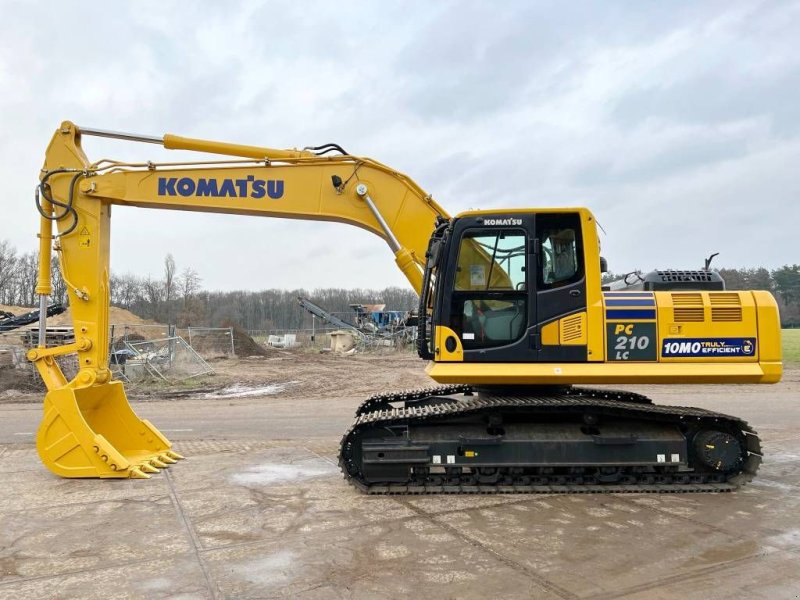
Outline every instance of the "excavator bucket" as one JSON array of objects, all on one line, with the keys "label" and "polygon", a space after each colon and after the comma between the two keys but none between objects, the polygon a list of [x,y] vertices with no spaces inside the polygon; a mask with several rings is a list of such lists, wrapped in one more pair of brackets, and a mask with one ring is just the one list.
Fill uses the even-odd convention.
[{"label": "excavator bucket", "polygon": [[81,388],[64,387],[47,392],[44,404],[44,415],[37,434],[37,449],[43,463],[54,473],[62,477],[145,478],[183,457],[171,450],[171,444],[149,421],[139,418],[131,408],[121,382],[115,381]]}]

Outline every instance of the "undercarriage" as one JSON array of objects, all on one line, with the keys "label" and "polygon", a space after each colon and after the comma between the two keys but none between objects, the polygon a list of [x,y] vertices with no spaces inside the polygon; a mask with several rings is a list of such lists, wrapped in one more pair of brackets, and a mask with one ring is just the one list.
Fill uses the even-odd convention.
[{"label": "undercarriage", "polygon": [[738,418],[697,408],[655,405],[643,395],[620,391],[572,387],[479,388],[463,384],[375,395],[358,407],[355,421],[342,439],[339,462],[346,479],[359,489],[369,494],[498,493],[724,492],[736,489],[754,477],[761,460],[760,443],[755,431]]}]

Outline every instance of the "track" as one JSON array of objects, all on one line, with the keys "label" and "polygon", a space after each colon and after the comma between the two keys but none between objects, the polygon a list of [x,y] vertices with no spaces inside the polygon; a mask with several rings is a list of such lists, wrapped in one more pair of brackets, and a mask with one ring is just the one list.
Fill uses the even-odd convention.
[{"label": "track", "polygon": [[[603,493],[724,492],[734,490],[753,478],[761,461],[760,442],[754,430],[743,420],[723,414],[696,408],[653,405],[647,397],[627,392],[574,387],[546,390],[535,395],[510,395],[477,393],[464,384],[376,395],[368,399],[357,409],[355,421],[342,438],[339,463],[346,479],[357,488],[368,494],[492,493]],[[419,425],[446,425],[448,421],[499,414],[536,420],[549,419],[578,419],[587,414],[603,420],[622,419],[673,425],[684,431],[721,430],[729,432],[739,440],[742,448],[740,467],[732,472],[722,473],[706,468],[679,469],[654,465],[647,467],[621,466],[606,474],[595,465],[573,466],[566,468],[499,468],[490,476],[467,469],[446,469],[446,474],[433,474],[416,459],[406,482],[367,481],[361,463],[362,440],[382,431],[406,432]],[[397,437],[398,444],[414,444],[401,437]]]}]

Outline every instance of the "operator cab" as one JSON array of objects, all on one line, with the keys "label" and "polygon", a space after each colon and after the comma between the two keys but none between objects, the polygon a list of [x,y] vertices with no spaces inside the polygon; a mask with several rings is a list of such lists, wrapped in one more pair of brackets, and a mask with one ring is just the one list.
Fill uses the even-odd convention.
[{"label": "operator cab", "polygon": [[[584,240],[587,227],[595,239],[594,221],[587,209],[493,213],[478,211],[463,213],[435,232],[432,238],[426,282],[435,281],[432,297],[430,284],[425,286],[423,296],[432,311],[431,335],[435,336],[429,352],[436,361],[459,360],[466,362],[484,362],[587,361],[587,348],[583,331],[584,343],[564,345],[541,345],[541,330],[547,324],[573,314],[585,313],[587,305],[587,268],[597,271],[597,290],[599,295],[599,259],[595,250],[590,266],[587,262]],[[440,341],[436,332],[445,333]]]}]

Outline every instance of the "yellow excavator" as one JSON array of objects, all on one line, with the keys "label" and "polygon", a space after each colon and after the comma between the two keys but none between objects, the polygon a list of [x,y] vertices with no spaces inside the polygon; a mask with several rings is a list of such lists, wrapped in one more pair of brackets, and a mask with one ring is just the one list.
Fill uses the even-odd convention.
[{"label": "yellow excavator", "polygon": [[[59,253],[75,331],[75,343],[48,349],[45,344],[46,310],[41,310],[39,346],[28,353],[48,389],[36,442],[41,461],[53,472],[64,477],[145,478],[182,458],[154,425],[134,414],[120,381],[114,381],[108,367],[110,218],[113,205],[342,222],[361,227],[383,238],[420,299],[418,351],[437,387],[380,393],[364,401],[340,444],[340,464],[346,480],[367,493],[727,491],[751,479],[761,462],[758,435],[741,419],[698,408],[655,405],[643,395],[583,384],[775,383],[782,374],[779,316],[775,299],[765,291],[603,291],[596,220],[587,208],[544,208],[468,211],[452,217],[410,178],[372,159],[350,155],[336,144],[281,150],[165,135],[156,137],[99,130],[63,122],[49,144],[35,199],[41,217],[38,289],[43,308],[49,293],[51,249]],[[82,136],[99,136],[215,155],[196,162],[137,163],[87,159],[81,145]],[[79,372],[68,382],[54,359],[77,352]]]}]

